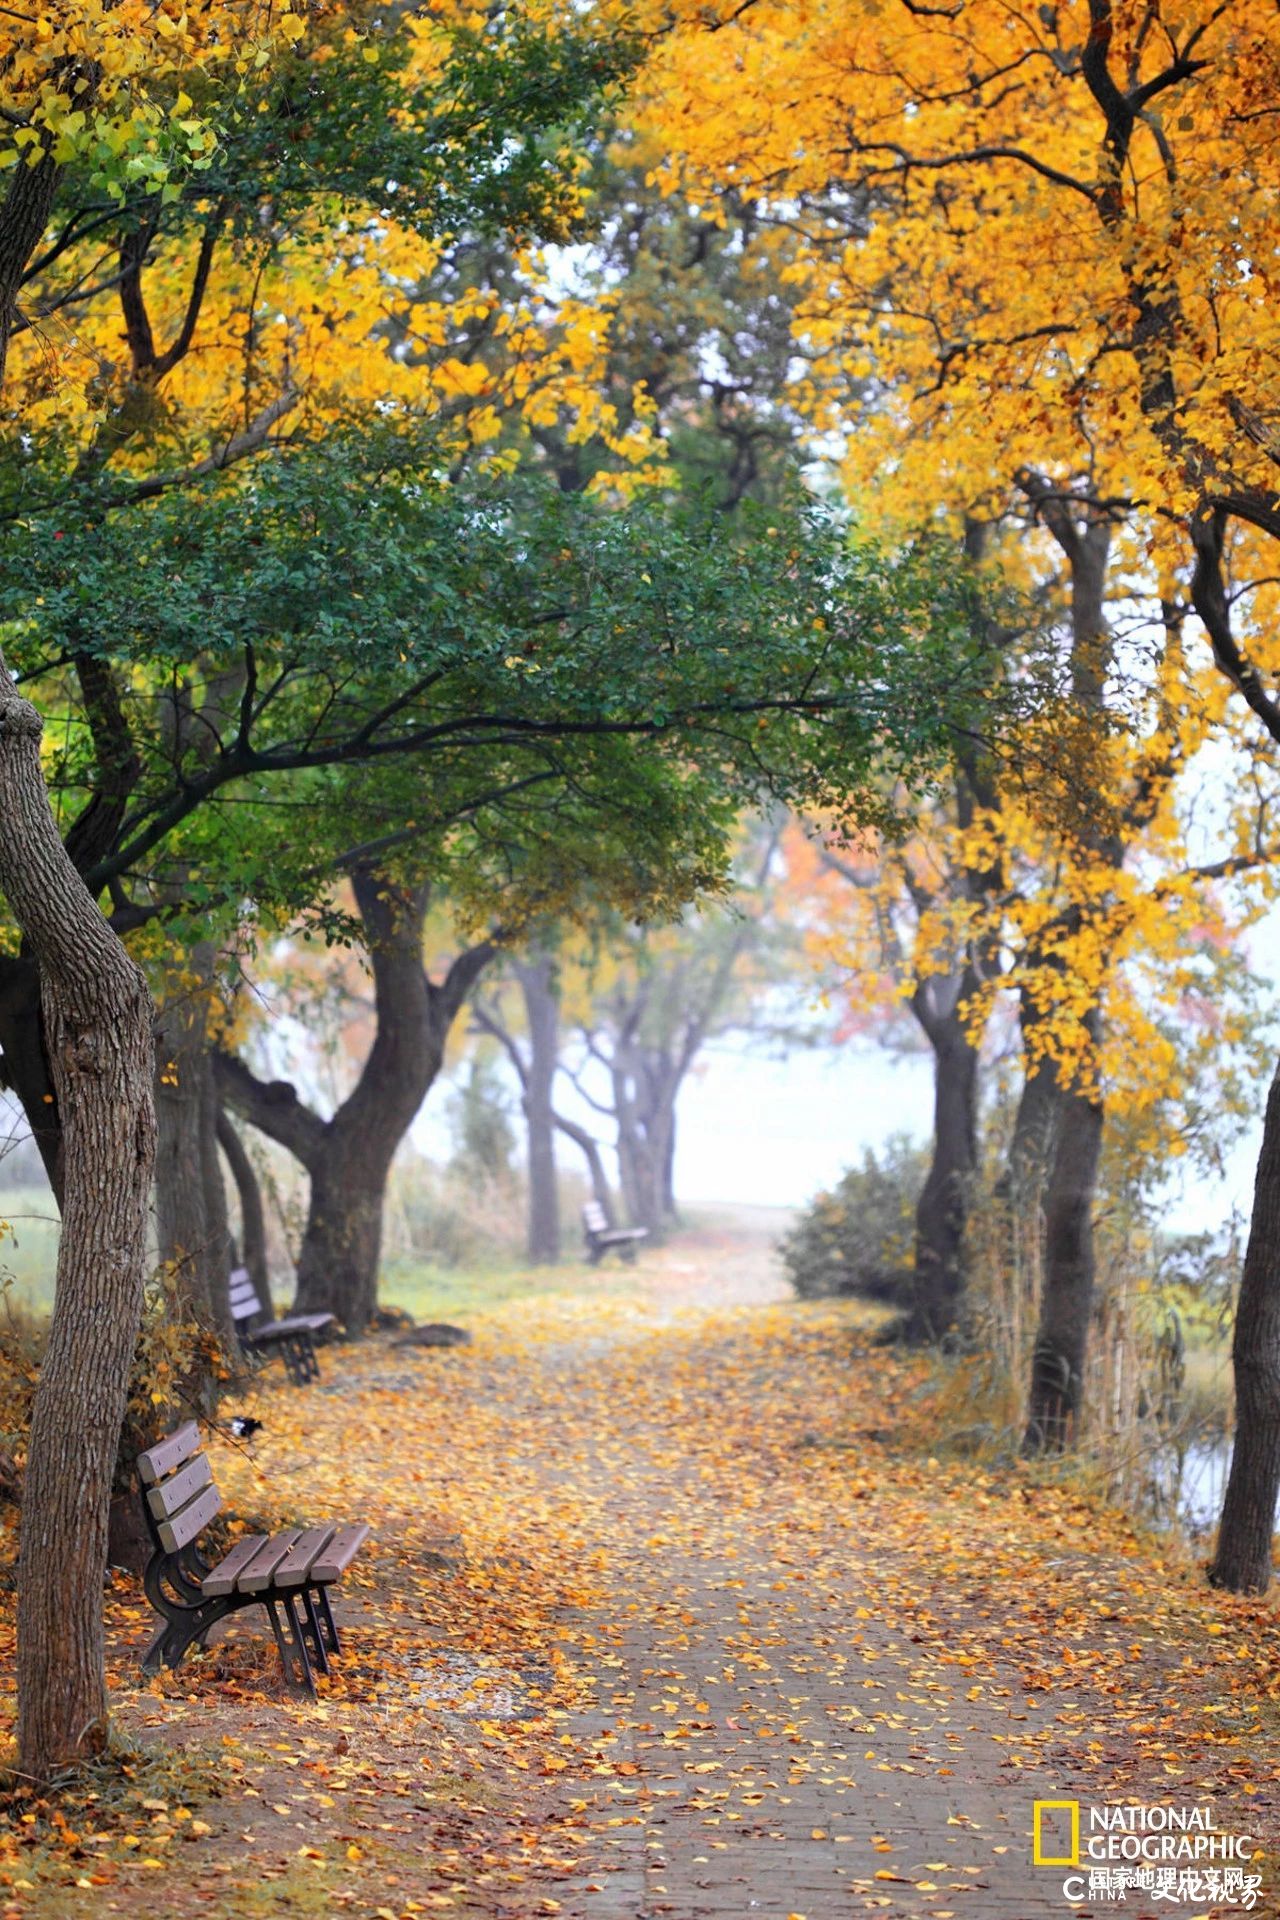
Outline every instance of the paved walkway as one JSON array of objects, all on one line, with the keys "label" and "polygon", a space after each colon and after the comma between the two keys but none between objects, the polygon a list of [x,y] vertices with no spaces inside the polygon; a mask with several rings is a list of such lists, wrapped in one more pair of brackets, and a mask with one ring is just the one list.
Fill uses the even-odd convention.
[{"label": "paved walkway", "polygon": [[[209,1656],[154,1687],[139,1685],[131,1662],[150,1625],[134,1585],[121,1590],[112,1629],[131,1682],[126,1723],[184,1755],[172,1785],[139,1785],[133,1829],[87,1859],[54,1857],[30,1920],[148,1912],[157,1920],[319,1912],[413,1920],[426,1911],[497,1920],[1039,1920],[1075,1914],[1197,1920],[1235,1910],[1203,1902],[1067,1904],[1060,1872],[1031,1863],[1032,1806],[1037,1799],[1211,1806],[1220,1827],[1274,1842],[1280,1775],[1263,1609],[1219,1607],[1190,1568],[1160,1569],[1145,1546],[1063,1488],[921,1454],[915,1367],[866,1346],[865,1316],[792,1303],[761,1231],[739,1220],[557,1293],[517,1299],[477,1318],[473,1346],[411,1357],[382,1341],[329,1360],[321,1387],[273,1390],[255,1457],[224,1447],[218,1471],[237,1513],[270,1526],[312,1510],[319,1477],[331,1513],[369,1512],[377,1541],[342,1592],[346,1653],[316,1706],[282,1696],[259,1621],[233,1623]],[[142,1847],[176,1796],[202,1849]],[[1270,1880],[1255,1915],[1280,1916]]]},{"label": "paved walkway", "polygon": [[[1065,1756],[1047,1784],[1029,1738],[1052,1725],[1057,1703],[1029,1707],[1020,1689],[1008,1699],[967,1700],[965,1680],[942,1684],[907,1632],[894,1631],[881,1610],[885,1568],[860,1558],[838,1565],[794,1528],[784,1499],[752,1505],[749,1540],[741,1537],[725,1501],[657,1473],[633,1479],[608,1510],[617,1538],[643,1544],[615,1549],[609,1570],[622,1630],[598,1623],[609,1652],[600,1671],[596,1707],[573,1728],[576,1738],[593,1738],[611,1778],[576,1782],[571,1827],[590,1869],[556,1896],[573,1920],[650,1920],[650,1916],[827,1920],[863,1910],[895,1917],[955,1913],[957,1920],[1024,1920],[1066,1913],[1058,1875],[1029,1865],[1033,1798],[1070,1796],[1078,1781]],[[675,1550],[664,1531],[679,1501],[679,1535],[702,1534],[703,1551]]]},{"label": "paved walkway", "polygon": [[[626,1383],[630,1425],[620,1430],[606,1383],[607,1445],[593,1458],[590,1416],[551,1471],[568,1486],[594,1481],[598,1496],[587,1529],[607,1563],[612,1603],[571,1624],[575,1648],[597,1646],[593,1702],[568,1729],[594,1749],[596,1768],[564,1775],[564,1840],[582,1867],[546,1891],[564,1920],[839,1920],[868,1912],[892,1920],[1033,1920],[1070,1913],[1193,1914],[1132,1891],[1123,1906],[1068,1905],[1062,1872],[1031,1863],[1035,1799],[1196,1798],[1129,1750],[1107,1711],[1109,1685],[1073,1690],[1069,1665],[1051,1683],[1034,1669],[1073,1656],[1074,1621],[1091,1591],[1107,1658],[1142,1660],[1149,1683],[1162,1656],[1155,1636],[1125,1609],[1124,1566],[1093,1565],[1078,1542],[1028,1580],[1026,1564],[948,1534],[945,1511],[919,1507],[920,1537],[911,1538],[912,1495],[898,1508],[859,1487],[860,1449],[832,1436],[848,1430],[848,1410],[805,1406],[806,1376],[791,1357],[794,1417],[752,1442],[752,1393],[776,1411],[780,1385],[749,1338],[751,1308],[778,1296],[768,1263],[712,1265],[697,1297],[740,1310],[739,1332],[694,1339],[686,1361],[673,1341]],[[689,1295],[687,1277],[655,1275],[654,1311]]]}]

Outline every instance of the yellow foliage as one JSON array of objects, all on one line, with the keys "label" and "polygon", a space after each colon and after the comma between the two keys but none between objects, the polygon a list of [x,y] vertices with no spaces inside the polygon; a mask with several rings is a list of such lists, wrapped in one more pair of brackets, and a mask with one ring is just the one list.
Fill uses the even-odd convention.
[{"label": "yellow foliage", "polygon": [[[819,429],[844,436],[847,483],[856,502],[871,499],[879,526],[1001,512],[1028,467],[1064,477],[1087,472],[1097,495],[1142,509],[1148,561],[1158,569],[1186,556],[1186,521],[1208,497],[1235,499],[1241,519],[1274,535],[1280,311],[1275,295],[1274,209],[1280,185],[1280,38],[1267,0],[1156,0],[1144,6],[1082,0],[1019,12],[993,0],[921,8],[895,1],[761,0],[724,18],[696,14],[656,43],[637,115],[663,185],[703,204],[729,189],[755,207],[761,229],[786,222],[803,360],[792,396]],[[1256,608],[1256,639],[1270,665],[1280,660],[1266,617],[1275,590],[1265,588]]]}]

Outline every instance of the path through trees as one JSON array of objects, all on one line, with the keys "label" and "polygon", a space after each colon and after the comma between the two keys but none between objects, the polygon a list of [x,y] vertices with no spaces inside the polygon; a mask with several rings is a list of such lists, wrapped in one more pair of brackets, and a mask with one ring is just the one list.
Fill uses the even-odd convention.
[{"label": "path through trees", "polygon": [[131,1663],[145,1623],[133,1581],[118,1583],[110,1612],[124,1723],[158,1751],[123,1791],[0,1842],[0,1875],[33,1882],[18,1910],[50,1920],[75,1885],[98,1887],[96,1911],[183,1915],[242,1915],[250,1898],[344,1911],[618,1920],[642,1913],[690,1920],[879,1913],[891,1920],[1030,1920],[1062,1910],[1059,1878],[1029,1863],[1032,1800],[1054,1796],[1211,1805],[1222,1829],[1273,1831],[1280,1769],[1253,1731],[1280,1653],[1280,1631],[1256,1602],[1206,1593],[1193,1568],[1037,1468],[936,1458],[920,1444],[922,1359],[868,1347],[866,1308],[785,1300],[759,1217],[747,1213],[678,1238],[632,1273],[598,1274],[475,1313],[471,1347],[409,1354],[377,1339],[330,1361],[320,1389],[268,1388],[254,1402],[266,1426],[251,1452],[222,1444],[216,1468],[240,1512],[271,1522],[271,1498],[318,1515],[367,1504],[378,1534],[345,1597],[347,1655],[315,1708],[280,1695],[269,1640],[241,1619],[180,1673],[143,1688]]}]

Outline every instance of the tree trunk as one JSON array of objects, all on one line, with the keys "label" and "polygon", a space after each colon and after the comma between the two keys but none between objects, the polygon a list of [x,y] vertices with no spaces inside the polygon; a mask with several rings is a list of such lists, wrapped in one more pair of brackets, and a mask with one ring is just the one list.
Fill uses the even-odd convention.
[{"label": "tree trunk", "polygon": [[997,1258],[1003,1263],[1004,1272],[1027,1300],[1033,1300],[1043,1271],[1043,1215],[1045,1188],[1054,1150],[1063,1095],[1053,1062],[1043,1055],[1037,1057],[1029,1039],[1039,1015],[1029,1007],[1025,994],[1020,1011],[1024,1075],[1005,1163],[993,1189],[994,1225],[998,1237]]},{"label": "tree trunk", "polygon": [[[1032,1357],[1028,1420],[1023,1446],[1025,1454],[1061,1450],[1076,1434],[1081,1410],[1095,1279],[1093,1224],[1104,1121],[1101,1092],[1059,1086],[1051,1161],[1044,1193],[1043,1282],[1039,1328]],[[1112,516],[1084,494],[1073,502],[1034,474],[1026,474],[1021,483],[1069,563],[1071,587],[1071,706],[1101,742],[1109,730],[1104,693],[1113,650],[1106,619],[1106,586],[1113,531]],[[1120,870],[1126,850],[1112,803],[1098,787],[1087,753],[1079,771],[1078,816],[1070,832],[1098,875]],[[1105,980],[1093,986],[1094,999],[1080,1018],[1087,1070],[1097,1074]],[[1091,908],[1080,903],[1063,916],[1052,933],[1068,936],[1079,930]],[[1066,963],[1061,944],[1051,966],[1059,973]],[[1127,816],[1131,827],[1143,809],[1135,796],[1136,811]]]},{"label": "tree trunk", "polygon": [[647,1229],[650,1234],[659,1235],[672,1219],[667,1203],[670,1159],[674,1152],[675,1106],[683,1073],[662,1050],[634,1042],[618,1044],[611,1065],[617,1132],[617,1150],[621,1188],[630,1224]]},{"label": "tree trunk", "polygon": [[673,1105],[669,1114],[665,1140],[662,1169],[662,1205],[665,1216],[672,1221],[679,1219],[674,1180],[676,1148],[676,1113]]},{"label": "tree trunk", "polygon": [[102,1595],[112,1480],[143,1300],[146,1212],[154,1153],[152,1006],[144,979],[98,911],[62,847],[41,776],[39,716],[16,692],[0,659],[0,885],[40,969],[49,1064],[62,1122],[63,1214],[53,1314],[33,1410],[25,1481],[18,1586],[18,1749],[20,1770],[37,1781],[103,1747],[107,1732]]},{"label": "tree trunk", "polygon": [[659,1234],[664,1223],[662,1196],[661,1165],[655,1158],[648,1128],[637,1114],[634,1102],[628,1099],[618,1113],[617,1152],[621,1190],[629,1224],[644,1228],[652,1235]]},{"label": "tree trunk", "polygon": [[[344,1126],[331,1134],[321,1155],[311,1168],[311,1189],[307,1218],[298,1260],[296,1292],[292,1312],[333,1312],[351,1334],[362,1334],[376,1313],[385,1190],[394,1153],[404,1129],[392,1137],[391,1126],[382,1126],[363,1136]],[[434,1076],[424,1077],[423,1097]]]},{"label": "tree trunk", "polygon": [[[39,155],[33,166],[26,163],[28,155],[11,171],[0,215],[0,388],[3,388],[8,349],[17,312],[17,298],[28,263],[48,224],[62,171],[45,144],[51,138],[46,131],[38,148],[28,150]],[[86,111],[98,85],[92,61],[80,63],[78,77],[83,83],[79,97]]]},{"label": "tree trunk", "polygon": [[[997,1184],[997,1196],[1018,1213],[1041,1206],[1045,1184],[1052,1159],[1059,1113],[1061,1091],[1052,1062],[1043,1057],[1025,1069],[1006,1162]],[[1023,1016],[1024,1062],[1028,1057],[1025,1038],[1026,1020]]]},{"label": "tree trunk", "polygon": [[931,1021],[934,1058],[934,1110],[933,1153],[929,1172],[917,1204],[915,1226],[913,1304],[909,1330],[915,1337],[938,1340],[955,1326],[965,1283],[964,1243],[977,1157],[978,1055],[968,1040],[958,1007],[944,1018]]},{"label": "tree trunk", "polygon": [[[1040,1320],[1033,1354],[1028,1421],[1022,1450],[1028,1455],[1061,1450],[1075,1437],[1083,1397],[1084,1375],[1095,1283],[1093,1221],[1105,1114],[1100,1094],[1065,1088],[1061,1093],[1053,1157],[1045,1193],[1044,1273]],[[1097,1010],[1084,1016],[1094,1060],[1097,1056],[1101,1024]]]},{"label": "tree trunk", "polygon": [[234,1338],[234,1322],[230,1310],[229,1288],[232,1248],[225,1179],[218,1149],[217,1130],[220,1107],[211,1055],[206,1050],[201,1061],[201,1169],[207,1232],[206,1266],[214,1324],[224,1343]]},{"label": "tree trunk", "polygon": [[1255,1184],[1254,1203],[1234,1330],[1232,1355],[1236,1394],[1236,1431],[1215,1556],[1209,1576],[1213,1584],[1235,1592],[1264,1592],[1271,1580],[1273,1535],[1280,1482],[1280,1065],[1269,1093]]},{"label": "tree trunk", "polygon": [[260,1184],[249,1154],[228,1114],[220,1106],[216,1126],[216,1137],[231,1173],[239,1201],[240,1217],[239,1259],[248,1270],[260,1299],[266,1304],[270,1299],[270,1279],[268,1262],[265,1213]]},{"label": "tree trunk", "polygon": [[528,1258],[534,1264],[552,1264],[560,1258],[561,1236],[552,1089],[559,1062],[559,1007],[552,956],[545,953],[514,965],[524,1002],[529,1043],[527,1068],[522,1078],[522,1095],[527,1131],[528,1195]]},{"label": "tree trunk", "polygon": [[585,1158],[594,1198],[603,1210],[610,1226],[617,1226],[613,1195],[606,1172],[599,1144],[587,1129],[568,1119],[557,1111],[554,1116],[556,1127],[578,1146]]},{"label": "tree trunk", "polygon": [[31,956],[0,956],[0,1066],[4,1085],[17,1096],[35,1141],[56,1200],[61,1207],[64,1192],[61,1125],[45,1039],[39,969]]},{"label": "tree trunk", "polygon": [[322,1147],[311,1163],[311,1199],[298,1262],[295,1311],[333,1311],[352,1334],[364,1332],[376,1309],[385,1189],[394,1155],[442,1066],[448,1026],[423,966],[421,945],[429,889],[401,889],[373,871],[357,869],[352,883],[368,938],[377,1016],[376,1035],[356,1086],[326,1125]]},{"label": "tree trunk", "polygon": [[227,1292],[228,1246],[225,1201],[216,1162],[217,1093],[207,1042],[208,987],[212,980],[215,955],[211,947],[201,945],[190,956],[190,972],[199,976],[196,984],[171,997],[161,1009],[157,1025],[156,1086],[157,1129],[156,1192],[157,1243],[160,1259],[170,1265],[177,1279],[179,1309],[227,1343],[233,1336]]},{"label": "tree trunk", "polygon": [[352,1334],[364,1331],[376,1308],[385,1187],[394,1155],[440,1069],[449,1029],[467,995],[496,949],[487,941],[459,955],[438,987],[425,976],[420,943],[430,889],[404,887],[362,867],[353,874],[353,887],[367,935],[377,1020],[374,1042],[354,1089],[327,1123],[304,1106],[289,1083],[261,1083],[242,1062],[220,1054],[217,1064],[222,1099],[298,1157],[310,1174],[310,1202],[297,1268],[296,1311],[331,1311]]}]

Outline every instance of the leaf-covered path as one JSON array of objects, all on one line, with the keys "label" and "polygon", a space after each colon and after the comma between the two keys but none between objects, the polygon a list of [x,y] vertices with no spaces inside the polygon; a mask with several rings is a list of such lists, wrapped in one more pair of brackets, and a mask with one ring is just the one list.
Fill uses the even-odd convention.
[{"label": "leaf-covered path", "polygon": [[[316,1706],[283,1695],[261,1625],[242,1615],[203,1657],[148,1685],[132,1665],[147,1625],[134,1580],[117,1578],[111,1617],[125,1725],[152,1753],[125,1782],[78,1806],[37,1807],[0,1852],[0,1915],[348,1913],[392,1919],[423,1912],[576,1920],[789,1920],[879,1913],[891,1920],[1029,1920],[1067,1912],[1059,1873],[1029,1861],[1034,1799],[1212,1805],[1218,1824],[1273,1838],[1280,1756],[1273,1701],[1280,1643],[1271,1607],[1207,1595],[1190,1561],[1160,1555],[1119,1518],[1017,1468],[987,1469],[930,1455],[923,1367],[869,1347],[862,1310],[786,1301],[761,1244],[737,1232],[701,1233],[622,1271],[476,1314],[471,1348],[410,1354],[383,1341],[327,1355],[320,1389],[263,1389],[255,1403],[267,1426],[252,1453],[219,1448],[218,1471],[242,1519],[258,1524],[368,1512],[378,1539],[345,1594],[346,1657]],[[1269,1869],[1258,1913],[1276,1914]]]}]

